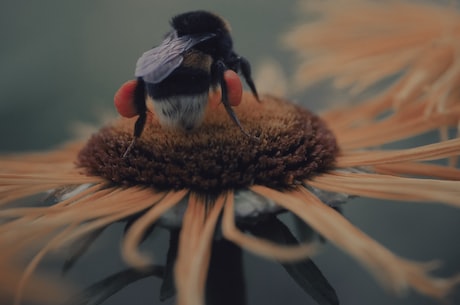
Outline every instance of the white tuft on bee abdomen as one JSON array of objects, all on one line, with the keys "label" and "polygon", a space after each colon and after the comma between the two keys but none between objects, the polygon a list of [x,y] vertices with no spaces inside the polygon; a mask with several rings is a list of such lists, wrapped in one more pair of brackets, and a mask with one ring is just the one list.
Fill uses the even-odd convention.
[{"label": "white tuft on bee abdomen", "polygon": [[207,93],[196,95],[186,95],[170,97],[166,99],[156,100],[153,101],[155,112],[158,117],[160,124],[168,128],[179,129],[186,131],[190,131],[197,127],[202,122],[208,100],[208,91]]}]

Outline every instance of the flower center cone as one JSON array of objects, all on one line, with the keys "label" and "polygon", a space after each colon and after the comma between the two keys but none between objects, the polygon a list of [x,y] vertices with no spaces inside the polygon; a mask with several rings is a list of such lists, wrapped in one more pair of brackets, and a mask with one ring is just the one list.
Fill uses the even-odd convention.
[{"label": "flower center cone", "polygon": [[247,187],[257,184],[279,189],[289,188],[312,176],[332,168],[338,149],[335,137],[322,119],[303,108],[288,101],[265,95],[259,103],[250,93],[245,93],[241,104],[234,109],[243,127],[252,137],[246,136],[230,118],[222,105],[208,107],[203,123],[191,132],[186,132],[164,128],[159,123],[153,110],[149,115],[145,129],[126,158],[122,157],[133,138],[133,128],[135,119],[121,119],[95,133],[79,153],[77,164],[86,170],[86,174],[101,176],[117,184],[151,186],[158,190],[189,189],[199,193],[220,193],[227,190]]}]

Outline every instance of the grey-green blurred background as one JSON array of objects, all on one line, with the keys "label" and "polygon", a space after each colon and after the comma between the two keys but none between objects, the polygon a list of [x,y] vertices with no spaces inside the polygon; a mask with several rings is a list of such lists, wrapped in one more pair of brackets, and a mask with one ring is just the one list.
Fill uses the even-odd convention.
[{"label": "grey-green blurred background", "polygon": [[[70,126],[76,122],[96,123],[108,113],[115,115],[113,108],[113,95],[121,84],[132,77],[136,60],[144,51],[161,42],[164,33],[169,30],[168,20],[175,14],[194,9],[208,9],[223,15],[232,25],[236,51],[248,58],[256,70],[264,58],[271,57],[281,62],[287,73],[296,67],[293,56],[280,48],[279,37],[300,19],[294,1],[189,1],[121,0],[67,1],[45,0],[41,1],[3,1],[0,7],[0,152],[7,152],[46,149],[68,140],[72,134]],[[460,271],[460,233],[459,210],[437,205],[390,202],[377,200],[357,199],[347,204],[344,209],[345,216],[363,230],[399,255],[418,260],[442,259],[445,263],[438,274],[449,275]],[[437,302],[412,293],[401,299],[386,293],[363,268],[347,255],[329,244],[315,260],[336,289],[343,305],[367,304],[381,305],[394,304],[437,304]],[[246,254],[249,304],[314,304],[278,265]],[[117,226],[104,234],[100,241],[70,275],[83,284],[89,284],[101,277],[121,269],[121,263],[118,254],[118,243],[122,228]],[[160,303],[157,299],[160,280],[146,279],[130,286],[108,300],[106,304],[116,305],[121,304],[139,305]],[[314,98],[316,108],[322,96],[317,94],[323,90],[314,90],[307,94],[294,96],[306,103]],[[159,260],[164,252],[164,234],[156,234],[161,244],[155,251]]]}]

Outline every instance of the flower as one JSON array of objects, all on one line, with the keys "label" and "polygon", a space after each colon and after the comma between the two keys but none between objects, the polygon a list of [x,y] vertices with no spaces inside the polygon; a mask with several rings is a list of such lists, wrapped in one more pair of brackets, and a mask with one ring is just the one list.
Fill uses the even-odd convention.
[{"label": "flower", "polygon": [[[417,69],[423,67],[414,55],[398,57],[399,44],[388,56],[384,47],[377,59],[364,52],[375,44],[376,34],[356,41],[363,44],[355,48],[352,40],[343,41],[329,32],[339,21],[350,26],[341,28],[341,37],[351,36],[364,27],[355,16],[356,11],[336,10],[334,6],[318,6],[327,17],[323,23],[301,27],[288,36],[291,45],[301,52],[319,45],[328,51],[317,60],[326,63],[323,74],[315,74],[314,78],[335,77],[364,88],[374,81],[408,67],[403,77],[377,98],[354,105],[325,111],[318,116],[284,99],[265,95],[260,103],[247,93],[236,111],[242,125],[259,140],[246,137],[231,123],[222,107],[207,113],[203,125],[194,133],[184,134],[162,129],[153,113],[149,115],[147,127],[127,157],[122,156],[131,140],[133,120],[122,119],[102,128],[87,141],[71,143],[50,152],[5,156],[0,159],[0,266],[11,266],[11,271],[0,275],[0,296],[13,293],[18,304],[23,297],[34,299],[40,292],[26,290],[28,280],[46,254],[70,245],[73,251],[66,267],[70,267],[104,229],[119,221],[127,222],[127,230],[122,240],[121,253],[127,263],[145,274],[161,274],[167,282],[168,271],[152,265],[152,258],[139,250],[139,245],[157,223],[173,228],[172,235],[178,248],[173,250],[174,278],[178,304],[205,304],[206,275],[212,274],[212,250],[220,229],[223,238],[248,251],[284,263],[297,262],[317,253],[318,244],[307,240],[299,244],[276,218],[275,214],[284,211],[294,214],[329,242],[335,244],[360,262],[390,291],[400,293],[411,288],[424,295],[444,299],[460,281],[460,276],[439,278],[429,274],[436,264],[414,262],[394,254],[357,228],[336,211],[334,203],[345,201],[350,195],[425,203],[434,202],[456,208],[460,206],[460,170],[452,166],[427,161],[458,157],[460,153],[460,138],[449,139],[446,131],[442,141],[400,149],[388,149],[383,145],[407,139],[432,130],[455,128],[460,120],[460,107],[455,89],[456,61],[451,60],[441,72],[428,71],[424,81],[419,81]],[[403,7],[392,12],[410,15],[441,8],[392,3]],[[18,204],[17,200],[42,193],[48,194],[44,204]],[[379,19],[366,18],[373,12],[362,14],[366,26],[386,24],[390,17]],[[308,60],[309,70],[300,69],[298,76],[305,83],[316,66]],[[391,69],[378,70],[378,62],[384,58],[395,59]],[[334,296],[321,291],[315,296],[319,303],[323,297],[334,305]],[[427,83],[433,83],[433,79],[440,79],[435,91],[425,90]],[[400,40],[389,34],[379,38],[382,43]],[[392,103],[402,92],[411,92],[402,102]],[[443,42],[454,46],[460,40],[447,36]],[[372,4],[371,8],[382,14],[388,8]],[[366,71],[379,74],[372,79],[362,77]],[[17,279],[9,284],[5,277],[12,274]],[[428,43],[417,40],[417,51]],[[57,283],[34,279],[50,286]],[[90,294],[103,286],[97,285],[90,289]],[[356,8],[365,9],[367,4],[358,3]],[[350,58],[358,58],[358,62],[349,62]],[[129,273],[135,278],[143,275]]]}]

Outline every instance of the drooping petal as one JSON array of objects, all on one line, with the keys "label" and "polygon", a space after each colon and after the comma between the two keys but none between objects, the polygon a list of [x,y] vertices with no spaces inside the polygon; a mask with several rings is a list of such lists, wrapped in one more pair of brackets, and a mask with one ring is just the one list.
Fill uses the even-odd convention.
[{"label": "drooping petal", "polygon": [[310,225],[327,239],[354,257],[371,271],[374,276],[386,287],[393,292],[401,293],[411,287],[425,294],[440,298],[444,298],[454,286],[460,284],[460,275],[449,279],[442,279],[429,276],[428,272],[433,268],[433,264],[423,264],[410,261],[397,256],[355,227],[335,211],[321,202],[312,194],[304,188],[300,188],[296,191],[291,193],[282,193],[272,189],[261,186],[255,186],[251,189],[260,194],[269,197],[276,201],[282,206],[294,213]]},{"label": "drooping petal", "polygon": [[234,217],[234,202],[233,197],[231,194],[227,196],[222,223],[223,236],[241,247],[258,255],[272,259],[275,259],[279,261],[292,261],[301,260],[316,254],[317,247],[314,243],[310,243],[293,246],[279,245],[270,241],[244,234],[236,227]]},{"label": "drooping petal", "polygon": [[456,207],[460,207],[460,177],[457,177],[458,181],[445,181],[433,179],[429,179],[402,177],[381,174],[365,173],[354,173],[332,172],[327,174],[321,175],[312,179],[308,184],[321,189],[336,192],[342,192],[354,195],[374,198],[409,201],[424,202],[438,202],[447,204]]},{"label": "drooping petal", "polygon": [[224,197],[220,196],[208,210],[206,204],[200,200],[192,193],[190,196],[188,205],[179,239],[179,244],[178,255],[175,267],[175,279],[177,291],[177,305],[205,305],[205,299],[204,295],[207,275],[211,253],[211,245],[216,225],[224,204]]},{"label": "drooping petal", "polygon": [[132,266],[141,269],[149,265],[150,263],[150,259],[138,252],[137,248],[146,230],[154,224],[161,216],[165,211],[171,208],[179,202],[183,198],[186,196],[188,191],[184,190],[183,191],[171,192],[164,196],[160,201],[153,205],[150,209],[131,225],[130,229],[127,231],[122,244],[122,254],[124,259]]}]

